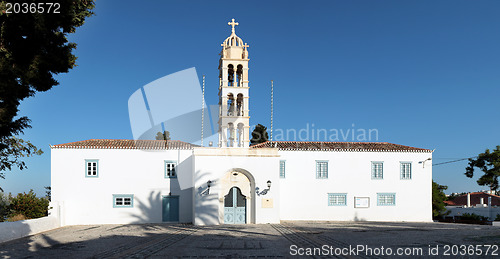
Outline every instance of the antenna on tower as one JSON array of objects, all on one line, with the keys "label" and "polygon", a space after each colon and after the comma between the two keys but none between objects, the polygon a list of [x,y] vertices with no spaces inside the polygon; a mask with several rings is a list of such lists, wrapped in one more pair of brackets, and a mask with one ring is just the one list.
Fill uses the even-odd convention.
[{"label": "antenna on tower", "polygon": [[202,88],[202,110],[201,127],[201,145],[203,148],[204,127],[204,118],[205,102],[204,98],[205,92],[205,75],[203,75]]},{"label": "antenna on tower", "polygon": [[271,80],[271,116],[270,133],[270,141],[272,141],[273,133],[273,80]]}]

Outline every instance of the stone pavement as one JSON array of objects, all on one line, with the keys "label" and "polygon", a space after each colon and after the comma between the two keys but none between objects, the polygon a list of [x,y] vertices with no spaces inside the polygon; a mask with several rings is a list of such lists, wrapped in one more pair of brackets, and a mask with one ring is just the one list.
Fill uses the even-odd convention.
[{"label": "stone pavement", "polygon": [[[438,258],[444,257],[467,258],[481,254],[482,258],[500,257],[500,249],[500,228],[488,226],[436,223],[341,222],[340,222],[282,222],[282,224],[238,225],[227,225],[199,227],[185,224],[104,225],[68,226],[32,236],[0,244],[0,257],[5,258],[188,258],[302,258],[309,254],[311,258]],[[406,255],[398,256],[398,251]]]}]

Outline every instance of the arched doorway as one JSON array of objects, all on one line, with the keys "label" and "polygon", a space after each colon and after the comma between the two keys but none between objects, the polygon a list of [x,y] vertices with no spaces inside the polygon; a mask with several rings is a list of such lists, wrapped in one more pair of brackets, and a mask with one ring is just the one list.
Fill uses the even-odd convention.
[{"label": "arched doorway", "polygon": [[246,224],[246,197],[242,193],[240,188],[235,186],[230,189],[228,194],[224,198],[224,224]]},{"label": "arched doorway", "polygon": [[222,224],[242,224],[255,223],[255,181],[253,176],[246,170],[239,168],[234,168],[226,172],[220,179],[219,204],[219,222]]}]

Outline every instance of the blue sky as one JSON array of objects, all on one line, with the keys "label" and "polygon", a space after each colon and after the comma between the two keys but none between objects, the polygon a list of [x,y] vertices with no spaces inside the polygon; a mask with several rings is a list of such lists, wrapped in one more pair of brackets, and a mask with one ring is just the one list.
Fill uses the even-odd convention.
[{"label": "blue sky", "polygon": [[[500,1],[398,1],[149,1],[140,5],[135,1],[99,1],[92,17],[69,38],[77,44],[78,67],[65,74],[57,75],[61,85],[24,101],[20,107],[20,115],[31,118],[33,128],[26,130],[24,136],[46,152],[41,156],[27,159],[28,170],[7,172],[0,184],[6,192],[17,193],[34,189],[39,195],[44,193],[43,186],[50,185],[50,145],[94,138],[132,139],[127,104],[130,95],[146,84],[166,75],[195,66],[199,76],[206,74],[206,103],[218,103],[218,62],[221,42],[231,34],[227,22],[234,18],[240,25],[236,27],[236,34],[250,45],[250,106],[251,124],[270,125],[270,79],[275,81],[274,128],[299,130],[313,124],[315,128],[347,130],[354,124],[356,129],[378,129],[380,141],[433,149],[433,163],[469,157],[500,144],[500,124],[497,113],[500,109],[500,62]],[[450,186],[447,193],[486,189],[463,175],[467,161],[433,167],[433,177],[438,183]]]}]

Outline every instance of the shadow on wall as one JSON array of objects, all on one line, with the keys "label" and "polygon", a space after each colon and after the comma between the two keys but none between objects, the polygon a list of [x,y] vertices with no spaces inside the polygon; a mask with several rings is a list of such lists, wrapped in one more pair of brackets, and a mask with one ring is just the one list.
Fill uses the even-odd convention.
[{"label": "shadow on wall", "polygon": [[143,201],[140,199],[134,199],[134,207],[136,207],[140,210],[140,214],[131,214],[135,219],[132,223],[161,223],[161,212],[162,198],[160,192],[151,192],[149,195],[147,200]]},{"label": "shadow on wall", "polygon": [[[211,179],[211,184],[210,191],[208,191],[207,183],[202,183],[202,185],[197,187],[193,195],[194,203],[195,204],[193,213],[194,221],[193,223],[199,225],[212,225],[219,224],[219,206],[218,193],[214,191],[218,189],[216,188],[219,184],[219,179]],[[208,179],[207,175],[215,175],[208,172],[200,174],[200,171],[197,171],[195,175],[197,179]]]},{"label": "shadow on wall", "polygon": [[[145,223],[163,223],[163,207],[164,197],[179,197],[178,211],[179,213],[179,222],[184,223],[192,223],[192,209],[193,205],[191,196],[193,195],[192,180],[190,166],[192,162],[189,158],[176,165],[176,177],[169,178],[170,175],[165,175],[162,186],[158,189],[152,190],[146,199],[137,197],[134,198],[134,207],[136,212],[130,214],[135,220],[131,222],[140,224]],[[184,181],[183,185],[185,189],[181,189],[181,185],[179,181]]]},{"label": "shadow on wall", "polygon": [[359,219],[358,214],[356,211],[353,219],[353,221],[366,221],[366,219],[364,218],[360,218]]},{"label": "shadow on wall", "polygon": [[15,239],[16,239],[30,235],[32,231],[30,225],[25,221],[27,220],[20,220],[22,221],[8,222],[0,222],[0,243]]}]

